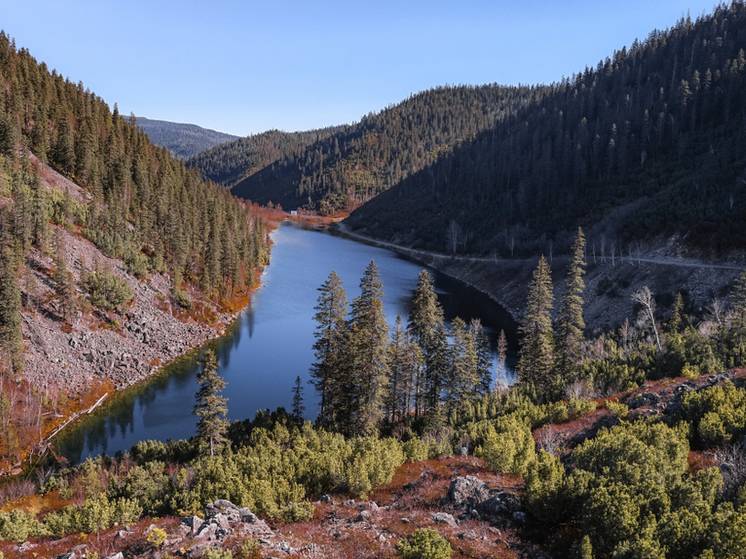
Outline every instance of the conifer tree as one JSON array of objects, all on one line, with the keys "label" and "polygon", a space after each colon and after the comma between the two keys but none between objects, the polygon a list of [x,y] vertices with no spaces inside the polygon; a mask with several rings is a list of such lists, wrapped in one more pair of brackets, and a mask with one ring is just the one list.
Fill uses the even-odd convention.
[{"label": "conifer tree", "polygon": [[418,346],[412,342],[407,331],[403,328],[400,316],[397,316],[392,340],[389,346],[389,372],[388,391],[386,401],[386,411],[387,419],[392,423],[406,418],[410,412],[417,379],[421,373],[423,359],[422,354]]},{"label": "conifer tree", "polygon": [[506,372],[506,367],[508,346],[507,339],[504,329],[501,329],[498,337],[497,354],[499,376],[505,376]]},{"label": "conifer tree", "polygon": [[675,335],[680,332],[683,321],[684,303],[682,293],[678,292],[674,300],[671,316],[668,325],[668,335]]},{"label": "conifer tree", "polygon": [[14,373],[19,373],[22,368],[21,300],[21,294],[18,284],[18,256],[8,223],[7,211],[0,211],[0,373],[5,368]]},{"label": "conifer tree", "polygon": [[316,324],[314,349],[315,361],[311,368],[312,382],[319,394],[320,402],[318,421],[321,426],[328,428],[335,428],[335,415],[339,410],[341,397],[345,395],[346,385],[344,352],[347,335],[347,297],[340,278],[333,270],[327,279],[318,290],[319,294],[314,317]]},{"label": "conifer tree", "polygon": [[479,319],[472,319],[469,324],[470,334],[476,345],[477,363],[477,373],[478,381],[477,392],[481,395],[490,394],[492,383],[492,351],[489,339]]},{"label": "conifer tree", "polygon": [[427,270],[422,270],[419,275],[417,285],[412,299],[410,315],[407,329],[414,342],[421,348],[425,364],[424,378],[418,381],[418,386],[416,408],[416,414],[433,409],[439,402],[447,368],[447,346],[443,312],[434,289],[431,276]]},{"label": "conifer tree", "polygon": [[221,395],[226,383],[218,371],[217,357],[213,350],[209,350],[204,353],[202,368],[196,377],[200,386],[196,396],[194,412],[198,418],[196,439],[200,454],[212,456],[220,452],[227,444],[226,432],[228,427],[227,414],[227,400]]},{"label": "conifer tree", "polygon": [[66,249],[64,233],[58,228],[56,236],[55,268],[54,272],[54,276],[56,291],[60,308],[60,313],[63,320],[69,322],[72,318],[77,308],[76,291],[72,274],[67,267],[65,253]]},{"label": "conifer tree", "polygon": [[46,193],[40,183],[38,175],[34,168],[30,178],[30,184],[32,195],[32,210],[31,239],[34,246],[43,252],[47,249],[48,228],[49,214]]},{"label": "conifer tree", "polygon": [[572,381],[572,376],[580,361],[582,340],[585,324],[583,313],[584,300],[583,295],[585,287],[584,277],[585,273],[585,249],[586,243],[584,233],[579,227],[573,246],[567,273],[566,286],[558,317],[557,368],[562,381],[566,384]]},{"label": "conifer tree", "polygon": [[520,328],[522,339],[519,357],[518,369],[520,382],[534,390],[537,397],[541,400],[551,399],[557,392],[556,380],[554,376],[554,338],[551,314],[553,303],[553,291],[550,268],[545,258],[541,256],[528,288],[527,306],[524,318]]},{"label": "conifer tree", "polygon": [[743,328],[746,324],[746,271],[743,271],[738,277],[734,283],[731,294],[731,300],[734,316],[739,327]]},{"label": "conifer tree", "polygon": [[449,408],[453,409],[459,403],[475,396],[476,388],[479,383],[478,368],[478,359],[475,341],[470,330],[461,318],[457,317],[452,322],[452,343],[450,349],[450,373],[446,387],[446,400]]},{"label": "conifer tree", "polygon": [[387,389],[388,371],[388,328],[383,311],[383,288],[376,264],[372,260],[365,270],[360,283],[361,294],[352,302],[348,349],[346,354],[350,364],[349,373],[353,397],[352,401],[350,426],[352,434],[361,435],[368,435],[375,432],[383,414],[384,397]]},{"label": "conifer tree", "polygon": [[299,423],[303,421],[305,410],[301,377],[297,376],[293,387],[292,408],[292,416]]}]

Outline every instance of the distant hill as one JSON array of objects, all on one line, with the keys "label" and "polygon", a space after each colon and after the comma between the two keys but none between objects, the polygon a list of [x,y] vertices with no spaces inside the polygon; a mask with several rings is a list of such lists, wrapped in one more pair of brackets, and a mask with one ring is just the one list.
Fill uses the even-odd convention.
[{"label": "distant hill", "polygon": [[204,177],[226,186],[231,186],[276,161],[289,157],[295,157],[306,147],[344,129],[344,126],[299,132],[288,132],[272,130],[227,142],[208,149],[192,157],[187,161],[188,165],[200,171]]},{"label": "distant hill", "polygon": [[193,124],[177,123],[166,121],[149,119],[144,117],[136,117],[136,123],[147,135],[154,144],[167,148],[173,154],[182,159],[186,159],[214,146],[235,140],[236,136],[204,128]]},{"label": "distant hill", "polygon": [[746,245],[746,106],[746,4],[734,3],[694,22],[687,17],[670,30],[653,32],[646,41],[632,44],[571,78],[552,85],[547,94],[485,130],[433,164],[414,173],[351,214],[347,225],[373,236],[413,246],[471,252],[531,255],[565,248],[579,224],[592,235],[589,247],[609,253],[644,249],[644,245],[676,239],[704,254],[720,254]]},{"label": "distant hill", "polygon": [[356,124],[340,128],[333,133],[241,180],[232,190],[236,195],[262,203],[277,202],[287,209],[303,207],[328,213],[357,206],[384,191],[406,177],[425,168],[459,144],[473,139],[480,131],[493,126],[496,122],[541,97],[544,91],[542,87],[508,87],[487,85],[476,87],[468,86],[442,87],[419,93],[398,104],[366,117]]}]

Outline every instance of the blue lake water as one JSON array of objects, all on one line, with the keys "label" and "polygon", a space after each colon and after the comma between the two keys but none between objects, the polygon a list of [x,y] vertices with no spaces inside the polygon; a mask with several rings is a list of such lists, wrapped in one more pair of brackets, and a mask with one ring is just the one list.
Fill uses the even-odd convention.
[{"label": "blue lake water", "polygon": [[[258,409],[273,409],[279,406],[290,407],[292,385],[298,374],[306,381],[313,358],[314,307],[318,288],[333,269],[341,277],[350,300],[359,294],[358,283],[365,267],[373,259],[377,263],[384,286],[384,311],[392,326],[398,313],[406,321],[410,299],[421,267],[389,251],[319,231],[283,224],[273,235],[272,258],[262,277],[262,285],[227,335],[212,344],[218,352],[220,372],[228,382],[224,393],[228,400],[230,420],[252,418]],[[60,437],[57,443],[58,452],[74,463],[93,455],[114,453],[128,449],[140,440],[188,438],[194,434],[196,422],[192,413],[199,359],[195,354],[169,366],[164,372],[146,383],[123,393]],[[433,273],[438,294],[448,320],[458,315],[465,319],[480,318],[487,328],[494,345],[499,327],[514,336],[515,326],[503,309],[479,292],[440,274]],[[317,397],[312,387],[305,382],[306,417],[313,419],[317,409]],[[500,372],[494,366],[495,373],[508,382],[512,380],[510,371]]]}]

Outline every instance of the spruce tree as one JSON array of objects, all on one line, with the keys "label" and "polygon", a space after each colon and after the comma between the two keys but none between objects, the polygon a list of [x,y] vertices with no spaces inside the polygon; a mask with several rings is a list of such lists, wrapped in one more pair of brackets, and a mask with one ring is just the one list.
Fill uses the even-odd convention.
[{"label": "spruce tree", "polygon": [[684,303],[682,293],[678,292],[674,300],[671,316],[668,325],[668,335],[675,335],[680,332],[683,321]]},{"label": "spruce tree", "polygon": [[731,292],[731,300],[734,317],[737,325],[741,328],[746,327],[746,271],[743,271],[738,277],[734,283]]},{"label": "spruce tree", "polygon": [[58,228],[56,236],[56,244],[54,279],[61,317],[65,322],[70,322],[77,308],[76,288],[75,288],[73,276],[67,267],[65,254],[66,250],[65,238],[62,230]]},{"label": "spruce tree", "polygon": [[551,313],[553,305],[553,291],[550,268],[545,258],[541,256],[528,288],[527,304],[524,318],[520,327],[522,338],[518,365],[519,381],[533,391],[540,400],[549,400],[557,394],[557,384],[554,375],[554,338]]},{"label": "spruce tree", "polygon": [[305,409],[301,377],[297,376],[293,387],[292,404],[292,415],[295,420],[300,423],[303,421]]},{"label": "spruce tree", "polygon": [[450,347],[450,373],[446,387],[446,399],[449,409],[453,409],[459,403],[475,396],[475,388],[479,385],[478,366],[478,359],[475,341],[469,329],[461,318],[457,317],[452,321],[451,327],[452,343]]},{"label": "spruce tree", "polygon": [[476,387],[477,391],[480,395],[487,395],[491,390],[493,373],[492,370],[492,350],[489,339],[479,319],[472,319],[469,324],[470,334],[476,345],[478,386]]},{"label": "spruce tree", "polygon": [[0,210],[0,368],[0,372],[5,368],[14,373],[19,373],[23,365],[22,353],[23,349],[21,325],[21,294],[18,282],[19,265],[17,251],[8,224],[8,217],[5,211]]},{"label": "spruce tree", "polygon": [[225,387],[225,382],[218,372],[217,356],[213,350],[209,350],[204,353],[202,367],[197,377],[199,389],[196,395],[196,401],[194,409],[194,413],[198,418],[196,440],[200,454],[212,456],[221,451],[227,444],[226,436],[228,427],[227,414],[227,400],[222,396],[222,392]]},{"label": "spruce tree", "polygon": [[581,357],[581,349],[585,325],[583,309],[584,303],[583,293],[585,288],[584,276],[586,263],[585,258],[585,249],[586,243],[584,234],[581,228],[578,228],[577,235],[574,242],[570,261],[568,267],[565,292],[561,304],[558,318],[557,369],[563,383],[567,384],[572,381]]},{"label": "spruce tree", "polygon": [[388,371],[388,328],[383,311],[383,288],[376,264],[372,260],[365,270],[360,283],[361,294],[352,302],[349,341],[347,354],[350,364],[349,372],[352,397],[350,429],[353,435],[369,435],[375,433],[383,414],[384,397],[387,389]]},{"label": "spruce tree", "polygon": [[424,378],[418,382],[418,388],[416,408],[416,414],[432,409],[438,405],[447,370],[447,346],[443,312],[434,289],[431,276],[427,270],[422,270],[419,275],[417,285],[412,298],[409,320],[407,329],[414,342],[418,344],[423,354],[425,365]]},{"label": "spruce tree", "polygon": [[320,405],[318,421],[321,426],[331,429],[335,427],[337,413],[340,406],[340,397],[345,396],[346,385],[344,352],[347,334],[347,297],[340,278],[333,270],[327,279],[318,290],[319,294],[314,317],[316,324],[314,350],[315,360],[311,368],[312,382],[320,396]]},{"label": "spruce tree", "polygon": [[401,318],[397,316],[392,340],[389,346],[389,373],[388,390],[386,398],[386,416],[391,423],[405,419],[409,414],[412,406],[412,400],[415,396],[416,382],[421,373],[423,359],[422,354],[418,346],[412,342],[407,331],[403,328]]},{"label": "spruce tree", "polygon": [[506,366],[507,358],[508,347],[507,338],[504,329],[501,329],[498,338],[497,353],[498,367],[499,377],[505,377],[507,370]]}]

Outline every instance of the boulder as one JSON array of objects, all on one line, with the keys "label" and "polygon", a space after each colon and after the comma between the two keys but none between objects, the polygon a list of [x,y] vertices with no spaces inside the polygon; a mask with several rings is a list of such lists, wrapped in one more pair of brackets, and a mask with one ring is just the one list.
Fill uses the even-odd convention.
[{"label": "boulder", "polygon": [[189,529],[190,536],[194,536],[197,534],[204,523],[203,519],[195,515],[182,518],[182,524],[186,525]]},{"label": "boulder", "polygon": [[515,512],[520,510],[520,501],[515,495],[505,492],[495,492],[487,499],[476,505],[476,509],[481,517],[493,521],[506,516],[511,516]]},{"label": "boulder", "polygon": [[451,514],[443,512],[435,512],[431,514],[432,520],[437,523],[441,523],[455,528],[458,524],[455,518]]},{"label": "boulder", "polygon": [[465,476],[455,478],[451,483],[448,492],[448,500],[456,506],[466,508],[474,508],[480,503],[486,500],[490,497],[490,491],[486,484],[481,480],[474,476]]}]

